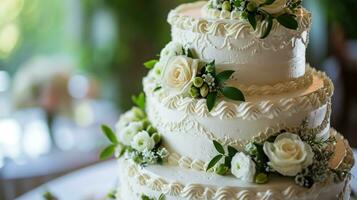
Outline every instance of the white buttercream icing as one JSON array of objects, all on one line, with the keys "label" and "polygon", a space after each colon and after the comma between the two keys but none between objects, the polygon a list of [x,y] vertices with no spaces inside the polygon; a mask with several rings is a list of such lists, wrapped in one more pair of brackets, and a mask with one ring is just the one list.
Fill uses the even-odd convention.
[{"label": "white buttercream icing", "polygon": [[216,60],[218,68],[235,70],[238,72],[236,76],[240,83],[247,84],[270,84],[285,81],[303,76],[305,72],[305,53],[308,42],[308,34],[311,22],[311,16],[306,10],[302,9],[297,13],[298,17],[299,26],[298,30],[290,30],[283,27],[275,21],[274,22],[271,34],[265,39],[260,39],[259,36],[263,29],[264,24],[258,24],[258,28],[254,31],[249,23],[243,20],[208,19],[201,15],[201,9],[207,2],[195,2],[197,3],[184,4],[170,12],[168,20],[172,27],[172,40],[181,43],[194,49],[199,58],[207,61]]}]

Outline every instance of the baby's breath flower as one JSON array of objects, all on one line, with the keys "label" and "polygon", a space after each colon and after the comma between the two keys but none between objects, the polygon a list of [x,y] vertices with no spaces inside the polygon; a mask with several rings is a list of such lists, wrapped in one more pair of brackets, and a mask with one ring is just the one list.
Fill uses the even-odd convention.
[{"label": "baby's breath flower", "polygon": [[161,158],[164,158],[168,157],[169,153],[166,148],[160,148],[157,153]]}]

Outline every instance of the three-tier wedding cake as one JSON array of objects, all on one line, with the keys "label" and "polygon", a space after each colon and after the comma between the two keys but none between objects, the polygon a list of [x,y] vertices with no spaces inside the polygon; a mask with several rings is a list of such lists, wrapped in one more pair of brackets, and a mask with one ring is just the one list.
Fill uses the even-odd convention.
[{"label": "three-tier wedding cake", "polygon": [[306,64],[305,53],[309,40],[309,33],[311,22],[311,14],[301,6],[301,0],[209,0],[180,5],[169,13],[168,20],[172,28],[172,40],[161,52],[159,59],[146,62],[145,66],[151,70],[143,81],[144,93],[132,99],[138,105],[121,116],[117,124],[115,133],[106,126],[101,127],[112,144],[103,151],[101,156],[105,157],[115,153],[119,163],[118,170],[120,182],[116,199],[121,200],[161,199],[172,200],[269,200],[313,200],[317,199],[332,200],[340,199],[345,200],[350,198],[350,171],[354,163],[352,152],[347,141],[330,126],[331,100],[333,85],[327,76]]}]

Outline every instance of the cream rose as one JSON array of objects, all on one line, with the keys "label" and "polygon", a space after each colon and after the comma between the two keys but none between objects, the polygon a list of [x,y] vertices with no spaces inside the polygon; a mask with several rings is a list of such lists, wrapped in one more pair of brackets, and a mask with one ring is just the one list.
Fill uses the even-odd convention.
[{"label": "cream rose", "polygon": [[174,94],[182,94],[187,93],[190,87],[191,83],[197,74],[198,66],[199,61],[185,56],[175,56],[170,59],[167,63],[163,70],[162,75],[162,87],[167,90]]},{"label": "cream rose", "polygon": [[[287,0],[276,0],[270,5],[265,5],[261,7],[261,9],[271,14],[276,14],[281,13],[285,9],[287,4]],[[253,2],[257,4],[258,5],[262,4],[266,1],[264,0],[251,0],[251,2]]]},{"label": "cream rose", "polygon": [[231,171],[234,176],[243,181],[249,182],[253,182],[254,180],[255,175],[256,171],[256,166],[254,162],[250,157],[245,154],[241,152],[239,153],[238,153],[232,158],[231,165]]},{"label": "cream rose", "polygon": [[295,134],[286,132],[286,133],[281,134],[275,139],[274,143],[265,142],[263,148],[265,153],[268,157],[270,161],[269,161],[268,165],[281,174],[287,176],[295,176],[305,168],[311,165],[313,162],[314,153],[313,152],[311,146],[301,140],[299,136]]}]

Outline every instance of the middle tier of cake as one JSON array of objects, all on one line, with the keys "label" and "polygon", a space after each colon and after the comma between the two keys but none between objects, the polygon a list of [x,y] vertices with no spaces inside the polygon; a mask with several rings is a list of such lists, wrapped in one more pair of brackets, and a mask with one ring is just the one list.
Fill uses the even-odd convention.
[{"label": "middle tier of cake", "polygon": [[[179,95],[175,96],[170,96],[162,90],[153,92],[157,86],[155,76],[151,72],[144,80],[144,88],[147,98],[147,110],[148,118],[163,136],[164,140],[163,144],[176,159],[185,158],[189,161],[188,165],[192,165],[200,163],[200,168],[217,154],[211,140],[216,140],[225,145],[230,145],[241,150],[248,142],[262,142],[283,130],[291,132],[297,132],[304,125],[308,134],[313,134],[322,139],[329,138],[328,130],[330,129],[331,98],[333,91],[333,86],[331,82],[325,74],[308,68],[309,73],[304,76],[311,76],[312,80],[308,86],[300,87],[292,87],[297,84],[283,84],[279,87],[271,86],[263,86],[271,89],[269,90],[257,87],[251,88],[250,93],[246,97],[246,102],[227,101],[221,98],[211,112],[208,111],[205,99],[195,99]],[[256,95],[255,91],[261,91],[263,95]]]}]

